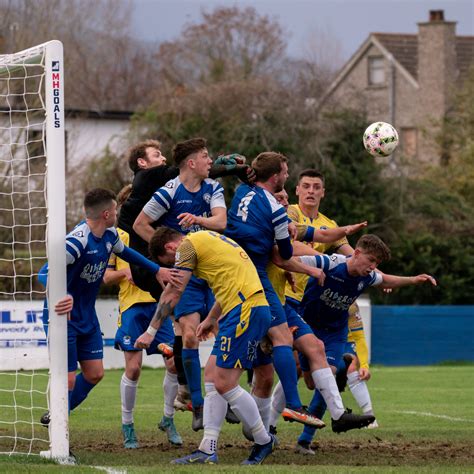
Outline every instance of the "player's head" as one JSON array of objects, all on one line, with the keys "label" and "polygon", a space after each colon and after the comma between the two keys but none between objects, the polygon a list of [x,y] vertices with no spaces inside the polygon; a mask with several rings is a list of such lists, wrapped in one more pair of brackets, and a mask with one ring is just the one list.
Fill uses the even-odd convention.
[{"label": "player's head", "polygon": [[298,197],[298,205],[306,207],[315,207],[319,208],[320,201],[324,196],[325,192],[323,175],[315,169],[305,169],[299,174],[298,181],[296,188],[296,194]]},{"label": "player's head", "polygon": [[270,186],[272,193],[281,192],[288,177],[288,161],[287,157],[280,153],[274,152],[262,152],[252,162],[252,167],[255,171],[256,175],[256,182],[264,183]]},{"label": "player's head", "polygon": [[365,234],[357,241],[351,263],[352,269],[354,271],[361,276],[367,275],[377,267],[381,262],[389,260],[391,256],[390,250],[386,244],[377,236],[373,234]]},{"label": "player's head", "polygon": [[206,140],[203,138],[195,138],[176,144],[173,150],[173,157],[175,164],[180,170],[181,173],[185,168],[203,179],[208,178],[210,168],[212,164],[212,160],[209,156]]},{"label": "player's head", "polygon": [[288,195],[285,189],[282,189],[282,190],[276,193],[274,193],[274,196],[278,203],[282,205],[285,209],[288,209],[289,204]]},{"label": "player's head", "polygon": [[117,215],[117,204],[115,195],[111,190],[100,188],[96,188],[86,193],[84,200],[84,208],[86,217],[88,220],[99,221],[103,221],[108,228],[115,224]]},{"label": "player's head", "polygon": [[161,153],[161,144],[159,141],[150,139],[137,144],[130,149],[128,153],[128,163],[131,170],[135,173],[141,169],[146,169],[166,164],[166,158]]},{"label": "player's head", "polygon": [[185,236],[174,229],[163,226],[156,229],[149,243],[149,251],[151,258],[165,265],[172,265],[175,261],[176,250]]}]

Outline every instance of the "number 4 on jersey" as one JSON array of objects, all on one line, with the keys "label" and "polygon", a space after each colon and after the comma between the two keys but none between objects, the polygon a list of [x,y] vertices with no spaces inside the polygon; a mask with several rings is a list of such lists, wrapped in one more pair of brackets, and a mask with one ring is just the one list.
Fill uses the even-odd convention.
[{"label": "number 4 on jersey", "polygon": [[256,194],[253,190],[243,197],[238,206],[237,216],[241,217],[243,222],[246,222],[248,215],[248,207],[251,201],[255,195]]}]

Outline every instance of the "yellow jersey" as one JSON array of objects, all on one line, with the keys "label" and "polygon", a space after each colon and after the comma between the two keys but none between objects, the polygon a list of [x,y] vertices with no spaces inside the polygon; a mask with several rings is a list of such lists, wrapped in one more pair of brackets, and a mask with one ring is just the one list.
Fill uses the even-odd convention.
[{"label": "yellow jersey", "polygon": [[361,368],[369,369],[368,354],[368,349],[365,337],[362,318],[359,311],[359,308],[356,302],[350,306],[349,310],[348,329],[349,327],[348,338],[348,342],[355,343],[355,347]]},{"label": "yellow jersey", "polygon": [[[155,303],[156,301],[151,295],[150,293],[144,291],[124,278],[119,281],[119,293],[118,297],[119,301],[119,310],[121,314],[133,305],[139,303]],[[109,259],[107,268],[115,270],[121,270],[129,268],[129,263],[118,257],[112,253]],[[127,246],[129,245],[129,234],[121,229],[117,228],[117,231],[122,242]]]},{"label": "yellow jersey", "polygon": [[221,307],[224,315],[256,293],[263,292],[263,288],[254,265],[245,251],[234,241],[228,237],[212,231],[200,231],[187,234],[176,251],[175,267],[192,271],[196,277],[204,279],[212,290],[217,301]]},{"label": "yellow jersey", "polygon": [[[315,219],[305,216],[297,204],[288,206],[288,216],[297,224],[301,224],[319,229],[333,228],[338,227],[336,222],[319,213]],[[294,292],[289,284],[286,284],[285,295],[298,301],[302,300],[305,288],[309,277],[305,274],[298,273],[294,273],[294,275],[296,286],[296,292]],[[349,242],[345,238],[329,243],[307,242],[306,244],[315,250],[321,253],[326,253],[330,249],[336,249]]]}]

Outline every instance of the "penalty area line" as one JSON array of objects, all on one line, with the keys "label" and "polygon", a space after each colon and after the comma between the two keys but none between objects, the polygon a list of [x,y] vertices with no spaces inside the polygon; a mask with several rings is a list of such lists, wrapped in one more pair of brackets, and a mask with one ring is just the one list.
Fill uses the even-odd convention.
[{"label": "penalty area line", "polygon": [[104,471],[108,474],[127,474],[127,470],[112,468],[114,467],[100,466],[89,466],[91,467],[98,470]]},{"label": "penalty area line", "polygon": [[474,420],[462,418],[455,417],[451,417],[446,415],[442,415],[434,414],[429,412],[407,411],[409,410],[405,411],[395,410],[395,413],[405,414],[410,415],[414,415],[432,417],[443,419],[451,421],[465,422],[470,423],[474,423]]}]

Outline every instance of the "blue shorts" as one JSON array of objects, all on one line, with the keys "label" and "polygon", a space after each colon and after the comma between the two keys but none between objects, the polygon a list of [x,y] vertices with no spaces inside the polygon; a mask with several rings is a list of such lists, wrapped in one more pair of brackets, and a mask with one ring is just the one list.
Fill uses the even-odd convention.
[{"label": "blue shorts", "polygon": [[180,317],[195,313],[199,313],[202,319],[207,316],[215,301],[214,296],[206,281],[192,275],[191,278],[174,310],[174,316],[176,321],[178,321]]},{"label": "blue shorts", "polygon": [[271,315],[271,322],[270,327],[274,327],[287,322],[285,312],[281,303],[270,281],[266,272],[262,271],[258,271],[259,276],[265,293],[266,298],[270,307]]},{"label": "blue shorts", "polygon": [[296,326],[297,330],[293,332],[293,336],[294,340],[295,340],[304,335],[309,334],[314,334],[311,328],[304,320],[292,307],[287,304],[286,303],[284,307],[285,311],[287,320],[289,328]]},{"label": "blue shorts", "polygon": [[[134,345],[137,338],[146,331],[155,312],[157,305],[156,303],[139,303],[132,306],[122,313],[120,319],[120,325],[116,332],[114,345],[115,349],[126,351],[140,351],[143,349],[136,349]],[[150,346],[145,352],[149,355],[159,353],[157,346],[161,343],[173,344],[174,340],[174,334],[172,322],[170,318],[166,318],[163,323]]]},{"label": "blue shorts", "polygon": [[356,356],[357,356],[356,347],[356,346],[355,342],[346,342],[345,347],[343,353],[346,354],[350,354]]},{"label": "blue shorts", "polygon": [[299,314],[302,312],[300,310],[301,306],[301,302],[293,298],[287,296],[285,299],[285,306],[289,306]]},{"label": "blue shorts", "polygon": [[77,370],[77,365],[78,361],[93,360],[103,359],[103,341],[100,327],[97,327],[93,332],[86,334],[81,334],[68,324],[68,372],[72,372]]},{"label": "blue shorts", "polygon": [[[314,335],[324,343],[326,356],[328,364],[337,368],[341,365],[343,355],[345,351],[347,340],[347,330],[339,331],[335,332],[326,330],[319,330],[312,327]],[[300,366],[303,371],[310,371],[309,363],[306,357],[300,353],[299,354]]]},{"label": "blue shorts", "polygon": [[239,305],[234,308],[223,318],[219,322],[219,331],[211,354],[216,356],[216,366],[223,368],[237,368],[248,369],[253,368],[257,359],[257,349],[262,338],[267,332],[270,326],[271,314],[263,293],[257,293]]}]

